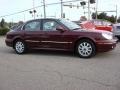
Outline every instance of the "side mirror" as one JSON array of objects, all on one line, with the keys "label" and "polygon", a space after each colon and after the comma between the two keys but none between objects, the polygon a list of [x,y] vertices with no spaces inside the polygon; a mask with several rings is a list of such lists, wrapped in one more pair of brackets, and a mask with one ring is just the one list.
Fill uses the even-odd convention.
[{"label": "side mirror", "polygon": [[61,32],[65,32],[65,29],[61,26],[59,26],[55,29]]}]

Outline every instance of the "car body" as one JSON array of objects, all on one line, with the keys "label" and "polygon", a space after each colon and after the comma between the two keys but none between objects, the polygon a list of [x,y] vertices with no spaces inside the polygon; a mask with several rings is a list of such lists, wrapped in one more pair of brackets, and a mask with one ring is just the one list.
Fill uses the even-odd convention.
[{"label": "car body", "polygon": [[117,24],[113,24],[113,35],[119,39],[120,41],[120,23],[115,23]]},{"label": "car body", "polygon": [[16,53],[21,54],[25,53],[28,49],[41,49],[54,50],[71,51],[75,51],[80,57],[84,58],[88,58],[93,56],[98,52],[105,52],[113,49],[116,45],[116,40],[113,39],[112,34],[111,32],[104,31],[90,30],[86,30],[82,28],[78,25],[70,21],[63,19],[55,19],[45,18],[47,19],[42,19],[30,20],[20,27],[14,30],[11,30],[7,33],[5,43],[6,41],[6,45],[14,48],[16,52]]},{"label": "car body", "polygon": [[96,19],[92,19],[94,20],[90,20],[84,21],[80,23],[78,23],[81,27],[85,28],[90,29],[103,30],[112,32],[112,23],[106,20]]}]

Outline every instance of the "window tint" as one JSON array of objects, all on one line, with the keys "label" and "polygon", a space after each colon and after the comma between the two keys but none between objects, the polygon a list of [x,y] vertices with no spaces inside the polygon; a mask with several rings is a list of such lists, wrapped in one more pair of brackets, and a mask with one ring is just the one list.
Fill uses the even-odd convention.
[{"label": "window tint", "polygon": [[57,26],[60,25],[56,22],[51,20],[47,20],[43,21],[43,31],[55,31]]},{"label": "window tint", "polygon": [[40,22],[38,21],[31,21],[33,22],[29,22],[29,23],[25,25],[24,29],[28,31],[36,31],[40,30]]},{"label": "window tint", "polygon": [[118,27],[116,28],[120,30],[120,26],[116,26]]}]

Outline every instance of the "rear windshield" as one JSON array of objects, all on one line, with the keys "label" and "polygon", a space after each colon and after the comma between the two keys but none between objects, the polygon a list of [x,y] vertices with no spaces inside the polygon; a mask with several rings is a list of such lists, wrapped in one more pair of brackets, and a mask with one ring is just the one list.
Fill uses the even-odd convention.
[{"label": "rear windshield", "polygon": [[21,27],[23,24],[17,24],[15,25],[10,28],[11,30],[15,30]]}]

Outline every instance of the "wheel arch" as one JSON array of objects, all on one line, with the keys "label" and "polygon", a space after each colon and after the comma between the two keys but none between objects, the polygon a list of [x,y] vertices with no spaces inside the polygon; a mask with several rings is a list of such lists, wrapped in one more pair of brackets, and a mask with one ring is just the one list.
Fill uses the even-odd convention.
[{"label": "wheel arch", "polygon": [[25,42],[21,37],[17,37],[13,39],[13,46],[12,46],[14,49],[14,45],[17,40],[23,40],[21,41]]},{"label": "wheel arch", "polygon": [[79,39],[75,41],[74,46],[74,52],[76,48],[78,42],[82,40],[88,40],[92,42],[95,46],[95,47],[97,51],[97,47],[95,43],[95,40],[87,37],[81,37],[83,38],[79,38]]}]

